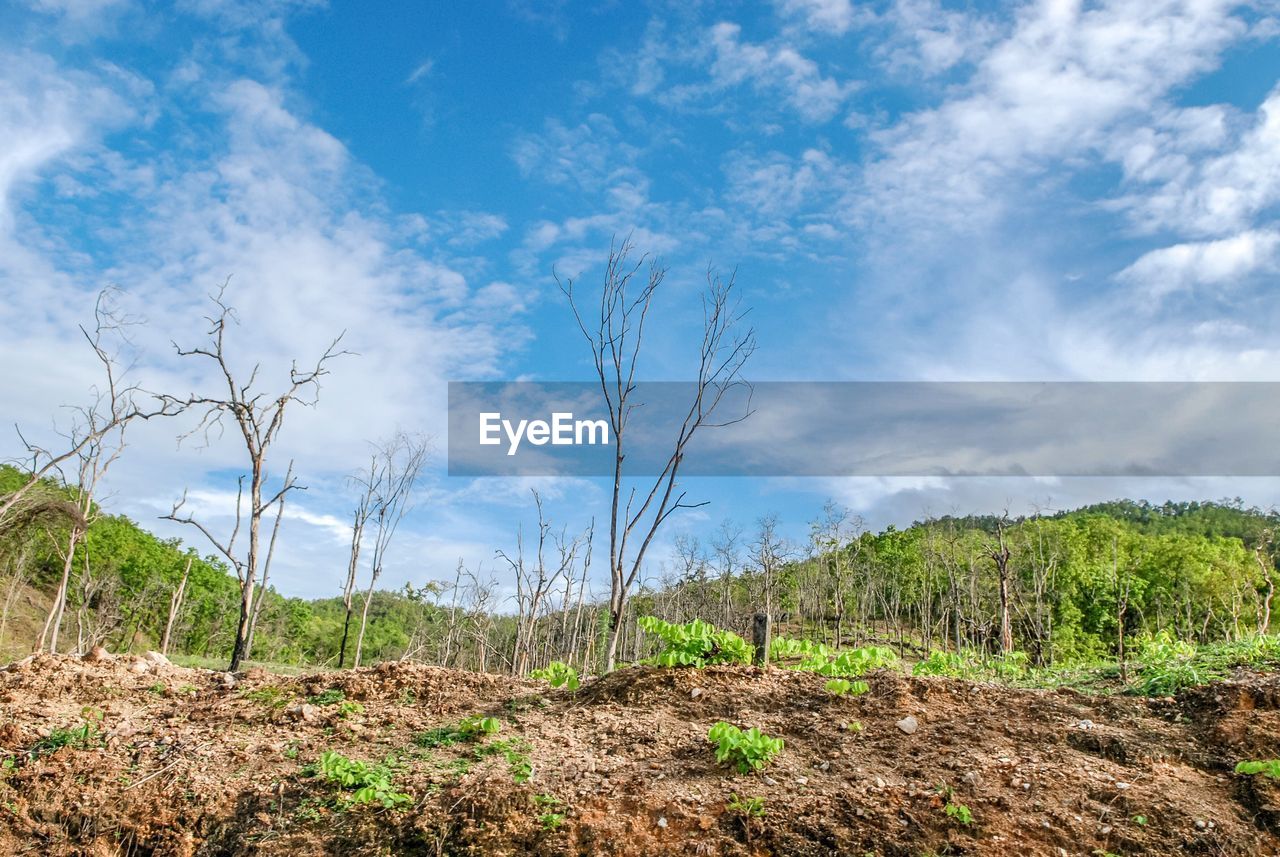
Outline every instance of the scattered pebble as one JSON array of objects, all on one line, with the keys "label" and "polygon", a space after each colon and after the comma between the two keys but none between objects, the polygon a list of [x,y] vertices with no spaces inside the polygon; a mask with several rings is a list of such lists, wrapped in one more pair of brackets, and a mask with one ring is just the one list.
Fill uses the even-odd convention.
[{"label": "scattered pebble", "polygon": [[919,724],[916,718],[910,715],[896,722],[897,728],[905,734],[909,735],[916,732]]}]

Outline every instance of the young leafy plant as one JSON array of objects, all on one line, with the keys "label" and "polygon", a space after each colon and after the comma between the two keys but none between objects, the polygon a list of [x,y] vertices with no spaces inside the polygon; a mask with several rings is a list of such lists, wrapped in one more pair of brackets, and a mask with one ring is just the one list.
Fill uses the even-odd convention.
[{"label": "young leafy plant", "polygon": [[336,752],[328,751],[322,754],[313,772],[324,780],[337,786],[343,793],[342,802],[348,805],[377,803],[388,809],[399,807],[413,802],[411,795],[393,790],[391,767],[386,763],[374,766],[362,761],[350,759]]},{"label": "young leafy plant", "polygon": [[841,697],[848,696],[856,696],[864,694],[869,691],[869,685],[866,681],[842,679],[831,679],[826,682],[824,686],[828,692]]},{"label": "young leafy plant", "polygon": [[1272,759],[1268,760],[1251,760],[1239,762],[1234,769],[1236,773],[1251,775],[1262,775],[1272,779],[1280,780],[1280,759]]},{"label": "young leafy plant", "polygon": [[566,687],[571,691],[579,690],[580,684],[577,670],[561,661],[555,661],[548,664],[546,668],[534,670],[530,673],[532,678],[548,681],[555,688]]},{"label": "young leafy plant", "polygon": [[726,805],[726,809],[731,812],[747,818],[759,818],[765,816],[765,800],[761,797],[741,797],[734,792]]},{"label": "young leafy plant", "polygon": [[475,742],[486,736],[499,732],[501,728],[501,721],[493,717],[481,717],[477,715],[466,717],[455,724],[426,731],[415,736],[414,741],[417,745],[428,748],[448,746],[464,741]]},{"label": "young leafy plant", "polygon": [[767,736],[754,727],[744,731],[737,727],[722,721],[712,726],[708,733],[708,741],[716,746],[715,754],[718,762],[732,764],[743,774],[759,770],[771,761],[784,747],[784,739]]},{"label": "young leafy plant", "polygon": [[964,826],[970,826],[973,822],[973,818],[971,810],[965,804],[952,802],[948,800],[944,807],[944,812],[946,816]]},{"label": "young leafy plant", "polygon": [[672,624],[653,616],[640,617],[639,624],[642,630],[659,638],[663,644],[663,649],[651,662],[663,667],[704,667],[711,664],[750,664],[753,650],[747,642],[732,632],[721,629],[698,619],[686,624]]}]

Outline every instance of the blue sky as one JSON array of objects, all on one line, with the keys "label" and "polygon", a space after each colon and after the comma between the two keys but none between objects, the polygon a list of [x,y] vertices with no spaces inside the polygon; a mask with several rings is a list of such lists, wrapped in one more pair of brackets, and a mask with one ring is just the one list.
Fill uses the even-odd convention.
[{"label": "blue sky", "polygon": [[[275,580],[288,594],[336,594],[345,551],[343,475],[361,461],[365,443],[401,427],[437,435],[438,455],[388,568],[388,585],[448,576],[457,558],[488,566],[531,513],[528,488],[540,487],[556,520],[574,528],[605,509],[600,484],[574,480],[451,480],[443,474],[444,387],[448,380],[585,380],[590,368],[551,271],[593,279],[613,236],[627,234],[671,268],[643,365],[648,379],[686,379],[698,287],[708,264],[736,272],[761,343],[747,374],[759,380],[1278,380],[1276,280],[1280,258],[1280,3],[1153,0],[1102,3],[779,0],[773,4],[500,2],[463,4],[188,1],[164,7],[132,0],[35,0],[0,4],[0,393],[5,421],[47,438],[89,394],[94,368],[76,339],[98,289],[115,283],[145,323],[127,348],[137,380],[152,389],[197,390],[211,380],[170,348],[199,337],[204,296],[226,278],[242,319],[235,342],[241,366],[288,367],[345,329],[354,356],[335,366],[318,407],[292,415],[274,462],[278,474],[292,457],[308,489],[291,507]],[[796,540],[829,496],[881,527],[935,513],[1062,507],[1121,495],[1154,499],[1235,496],[1269,507],[1280,495],[1274,480],[924,479],[694,480],[689,488],[711,502],[671,528],[707,536],[728,516],[749,530],[758,516],[776,511]],[[110,505],[150,525],[185,489],[212,527],[227,524],[238,451],[228,438],[202,449],[174,443],[182,426],[151,424],[137,432],[109,481]],[[0,457],[19,453],[17,435],[0,435]]]}]

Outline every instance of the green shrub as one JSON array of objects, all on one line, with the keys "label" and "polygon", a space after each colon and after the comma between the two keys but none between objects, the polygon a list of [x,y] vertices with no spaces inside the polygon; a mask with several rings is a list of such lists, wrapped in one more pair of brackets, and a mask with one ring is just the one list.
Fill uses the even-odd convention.
[{"label": "green shrub", "polygon": [[1280,759],[1263,760],[1241,761],[1235,767],[1234,772],[1249,775],[1262,775],[1272,779],[1280,780]]},{"label": "green shrub", "polygon": [[313,772],[324,780],[337,786],[342,792],[341,802],[350,805],[377,803],[389,809],[412,803],[411,795],[395,791],[392,786],[392,771],[387,763],[374,766],[362,761],[350,759],[335,752],[329,751],[322,754]]},{"label": "green shrub", "polygon": [[761,797],[741,797],[734,792],[725,807],[728,811],[742,816],[746,818],[759,818],[765,816],[765,800]]},{"label": "green shrub", "polygon": [[825,683],[824,688],[829,692],[838,696],[856,696],[864,694],[869,691],[869,684],[865,681],[851,681],[847,679],[831,679]]},{"label": "green shrub", "polygon": [[686,666],[691,667],[702,667],[712,664],[749,664],[752,659],[753,650],[747,642],[737,635],[699,620],[682,625],[669,623],[653,616],[640,617],[639,623],[642,630],[659,638],[663,644],[663,649],[651,662],[666,667]]},{"label": "green shrub", "polygon": [[944,807],[945,816],[967,827],[973,823],[973,818],[971,810],[965,804],[948,801]]},{"label": "green shrub", "polygon": [[767,736],[754,727],[745,731],[725,722],[718,722],[709,729],[708,741],[716,746],[715,754],[718,762],[722,764],[728,763],[736,766],[740,773],[747,773],[760,770],[775,756],[782,751],[784,744],[783,739]]},{"label": "green shrub", "polygon": [[308,698],[308,702],[315,705],[322,706],[328,706],[340,703],[345,700],[345,693],[341,689],[335,688],[330,688],[318,694],[313,695]]},{"label": "green shrub", "polygon": [[1139,651],[1139,657],[1143,664],[1132,687],[1139,693],[1145,695],[1164,696],[1174,694],[1184,689],[1205,683],[1211,676],[1205,673],[1196,663],[1196,649],[1193,645],[1176,639],[1168,631],[1162,631],[1154,637],[1143,642]]},{"label": "green shrub", "polygon": [[577,670],[561,661],[555,661],[548,664],[546,668],[534,670],[530,674],[532,678],[548,681],[553,688],[566,687],[571,691],[579,690],[580,684]]},{"label": "green shrub", "polygon": [[493,717],[481,717],[477,715],[464,718],[455,724],[436,728],[416,735],[413,740],[417,745],[428,748],[448,746],[460,742],[476,742],[485,736],[499,732],[501,728],[501,721]]}]

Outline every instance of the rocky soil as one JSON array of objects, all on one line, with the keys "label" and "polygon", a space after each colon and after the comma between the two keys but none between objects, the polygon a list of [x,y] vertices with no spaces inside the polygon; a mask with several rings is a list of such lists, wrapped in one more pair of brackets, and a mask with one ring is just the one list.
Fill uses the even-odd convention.
[{"label": "rocky soil", "polygon": [[[91,657],[33,657],[0,670],[0,854],[167,855],[225,854],[656,855],[1280,855],[1280,791],[1271,779],[1233,774],[1236,761],[1280,757],[1280,676],[1247,674],[1171,698],[1090,697],[1071,691],[1030,691],[962,681],[873,673],[867,695],[833,697],[818,676],[784,670],[724,667],[701,670],[626,669],[586,684],[577,693],[550,690],[545,684],[402,663],[292,678],[255,671],[241,676],[172,666],[160,656],[114,657],[100,651]],[[312,773],[326,750],[374,764],[389,761],[395,791],[410,796],[405,806],[351,805],[351,792]],[[705,734],[720,720],[784,738],[785,750],[761,773],[743,775],[717,764]],[[473,715],[497,717],[503,725],[496,735],[434,747],[421,734]],[[763,798],[763,815],[729,807],[734,799]]]}]

